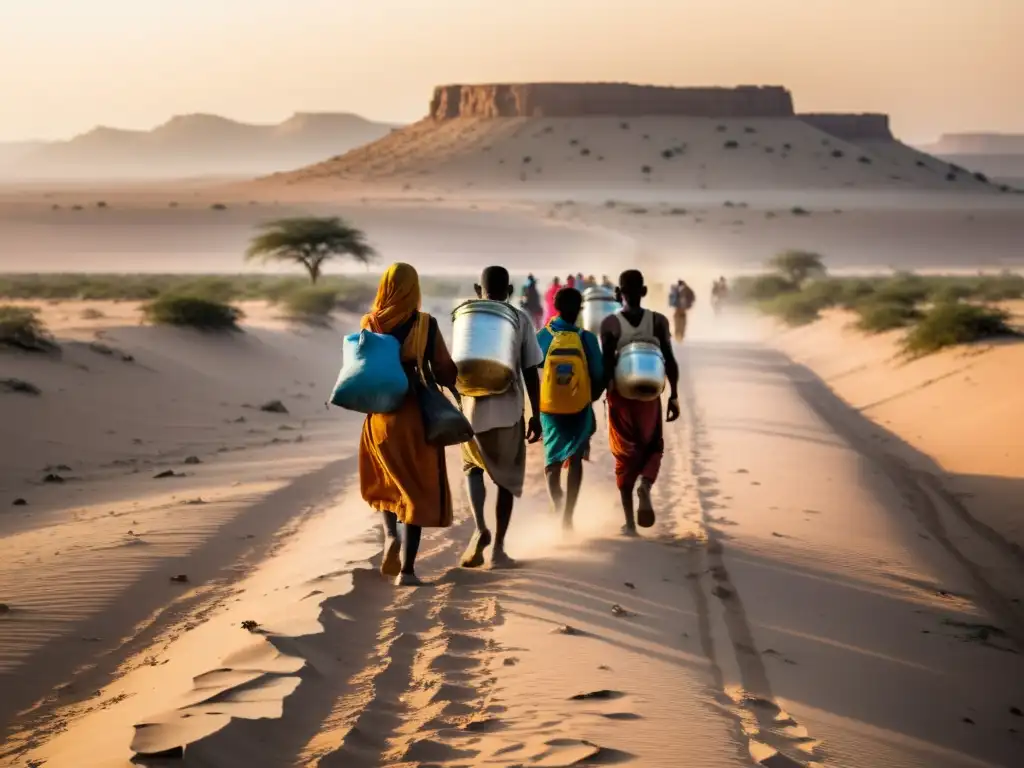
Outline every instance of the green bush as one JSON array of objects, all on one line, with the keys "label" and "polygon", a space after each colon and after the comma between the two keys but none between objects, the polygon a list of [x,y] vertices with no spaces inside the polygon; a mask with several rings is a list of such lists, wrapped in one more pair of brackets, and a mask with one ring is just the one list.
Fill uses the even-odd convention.
[{"label": "green bush", "polygon": [[1017,336],[1017,332],[1008,325],[1008,313],[998,308],[962,303],[945,302],[935,305],[917,322],[904,339],[903,346],[906,352],[913,355],[922,355],[931,353],[946,347],[993,338]]},{"label": "green bush", "polygon": [[876,287],[875,294],[879,301],[890,303],[900,303],[905,305],[912,306],[927,300],[931,292],[928,281],[920,276],[908,273],[898,273],[892,277],[882,281]]},{"label": "green bush", "polygon": [[861,278],[848,278],[837,280],[840,287],[836,304],[845,309],[852,310],[867,299],[875,295],[877,288],[877,281]]},{"label": "green bush", "polygon": [[891,330],[908,327],[922,317],[922,313],[913,306],[904,303],[878,300],[867,300],[856,308],[859,319],[856,325],[860,330],[870,333],[879,333]]},{"label": "green bush", "polygon": [[244,316],[240,310],[227,304],[205,298],[172,293],[163,295],[146,304],[143,308],[144,315],[148,321],[156,324],[188,327],[206,331],[238,330],[237,322]]},{"label": "green bush", "polygon": [[1024,275],[1008,272],[1004,272],[999,275],[980,278],[976,297],[986,301],[1003,301],[1024,298]]},{"label": "green bush", "polygon": [[27,307],[6,305],[0,307],[0,347],[8,347],[28,351],[47,352],[56,350],[57,346],[43,323],[38,317],[37,310]]},{"label": "green bush", "polygon": [[751,277],[743,277],[736,280],[733,286],[733,293],[739,300],[765,301],[773,299],[782,294],[795,292],[797,289],[795,285],[783,276],[775,274],[764,274]]},{"label": "green bush", "polygon": [[808,296],[801,292],[794,292],[780,295],[761,304],[762,310],[776,317],[789,326],[800,326],[809,324],[819,319],[821,311],[824,307],[819,299]]}]

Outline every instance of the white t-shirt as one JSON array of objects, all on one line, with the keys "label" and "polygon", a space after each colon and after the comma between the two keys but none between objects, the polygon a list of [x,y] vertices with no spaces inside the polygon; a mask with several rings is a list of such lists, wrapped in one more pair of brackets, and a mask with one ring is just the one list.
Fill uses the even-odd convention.
[{"label": "white t-shirt", "polygon": [[522,370],[540,366],[543,362],[543,354],[538,342],[532,318],[520,308],[516,307],[519,317],[519,325],[517,343],[517,366],[520,373],[509,390],[502,394],[476,398],[465,396],[461,397],[463,412],[476,433],[480,433],[499,428],[513,427],[524,417],[525,405]]}]

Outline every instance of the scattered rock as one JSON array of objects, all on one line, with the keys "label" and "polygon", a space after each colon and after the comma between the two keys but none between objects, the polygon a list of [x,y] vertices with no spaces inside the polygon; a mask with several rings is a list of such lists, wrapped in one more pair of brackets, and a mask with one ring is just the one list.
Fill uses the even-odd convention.
[{"label": "scattered rock", "polygon": [[603,671],[611,671],[611,667],[607,665],[600,665],[599,667],[598,665],[598,670]]},{"label": "scattered rock", "polygon": [[120,350],[99,342],[93,342],[89,344],[89,349],[93,352],[107,356],[114,357],[124,362],[134,362],[134,357],[130,354],[124,352]]},{"label": "scattered rock", "polygon": [[189,456],[185,458],[183,463],[186,465],[198,465],[202,463],[201,459],[196,456]]},{"label": "scattered rock", "polygon": [[259,629],[259,625],[256,621],[252,620],[246,620],[241,623],[241,627],[246,630],[250,632],[254,632]]},{"label": "scattered rock", "polygon": [[632,590],[635,590],[636,588],[634,584],[630,582],[624,582],[624,586]]},{"label": "scattered rock", "polygon": [[14,393],[26,394],[36,396],[41,395],[42,391],[38,386],[27,381],[15,378],[0,379],[0,391]]},{"label": "scattered rock", "polygon": [[505,666],[513,666],[517,665],[519,660],[515,657],[509,657],[504,659],[503,664]]},{"label": "scattered rock", "polygon": [[170,577],[170,582],[181,583],[188,583],[190,578],[185,574],[178,574]]},{"label": "scattered rock", "polygon": [[723,600],[730,599],[734,596],[733,591],[723,585],[719,584],[713,588],[712,593],[717,597]]},{"label": "scattered rock", "polygon": [[285,405],[279,400],[272,400],[260,406],[260,411],[271,413],[288,414],[289,412]]},{"label": "scattered rock", "polygon": [[178,473],[173,470],[165,470],[153,476],[153,479],[160,479],[171,478],[184,477],[185,475],[181,473]]},{"label": "scattered rock", "polygon": [[737,470],[736,469],[736,474],[749,474],[749,471],[745,469],[741,468]]},{"label": "scattered rock", "polygon": [[65,479],[58,474],[54,473],[49,473],[44,476],[43,481],[44,483],[57,484],[64,483]]},{"label": "scattered rock", "polygon": [[560,634],[570,636],[574,636],[582,634],[581,631],[575,628],[570,625],[566,624],[558,627],[553,632],[556,634]]},{"label": "scattered rock", "polygon": [[976,722],[972,719],[968,717],[964,717],[963,719],[962,717],[962,722],[969,725],[974,725]]},{"label": "scattered rock", "polygon": [[12,506],[27,506],[28,503],[26,499],[20,497],[13,500]]},{"label": "scattered rock", "polygon": [[1009,710],[1010,714],[1017,717],[1024,717],[1024,711],[1022,711],[1020,707],[1012,706]]},{"label": "scattered rock", "polygon": [[574,695],[569,699],[573,701],[604,700],[608,700],[620,698],[624,695],[620,692],[606,689],[601,689],[595,691],[587,692]]}]

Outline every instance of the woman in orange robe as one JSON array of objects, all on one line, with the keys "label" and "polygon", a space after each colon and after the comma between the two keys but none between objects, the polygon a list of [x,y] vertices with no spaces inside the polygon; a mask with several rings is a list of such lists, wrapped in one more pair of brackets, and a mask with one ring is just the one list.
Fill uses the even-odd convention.
[{"label": "woman in orange robe", "polygon": [[[400,408],[392,413],[369,415],[364,423],[359,450],[359,471],[362,496],[371,507],[383,514],[386,538],[381,574],[395,578],[395,584],[414,586],[422,583],[415,574],[414,566],[423,527],[449,527],[453,519],[452,497],[447,475],[444,449],[429,445],[425,440],[423,420],[416,393],[411,389]],[[376,333],[393,335],[401,342],[401,362],[413,376],[428,368],[439,386],[453,388],[458,373],[434,318],[420,311],[421,297],[418,274],[411,265],[396,262],[383,274],[372,309],[362,320],[362,328]],[[399,534],[398,522],[403,524],[404,536]]]}]

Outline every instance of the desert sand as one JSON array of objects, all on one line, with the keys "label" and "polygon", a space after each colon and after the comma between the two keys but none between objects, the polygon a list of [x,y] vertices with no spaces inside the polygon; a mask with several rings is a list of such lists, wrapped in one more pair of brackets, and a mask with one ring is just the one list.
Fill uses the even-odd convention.
[{"label": "desert sand", "polygon": [[[637,161],[641,127],[548,118],[400,131],[337,162],[243,185],[154,184],[8,188],[0,194],[0,271],[240,272],[243,244],[260,221],[297,212],[341,214],[363,227],[387,260],[409,259],[425,274],[471,275],[495,261],[521,274],[610,273],[638,264],[658,283],[685,276],[700,294],[687,341],[680,346],[684,417],[667,432],[664,471],[654,491],[659,523],[639,541],[622,539],[602,413],[573,537],[565,538],[547,508],[538,450],[529,454],[527,491],[517,507],[508,547],[523,567],[507,572],[456,568],[471,529],[455,450],[448,461],[458,506],[452,529],[426,531],[419,565],[429,587],[399,591],[378,577],[381,531],[360,497],[353,461],[361,420],[322,405],[337,372],[339,340],[357,318],[339,315],[331,329],[296,328],[262,305],[248,305],[244,333],[220,337],[139,325],[135,304],[40,304],[64,351],[58,360],[0,352],[0,373],[36,382],[43,394],[0,393],[0,689],[0,764],[16,766],[229,765],[266,766],[779,766],[1010,768],[1024,750],[1024,560],[1022,552],[1019,345],[954,350],[908,364],[894,360],[893,338],[857,336],[837,314],[800,331],[781,331],[739,310],[715,318],[705,304],[711,278],[754,269],[781,247],[815,248],[840,270],[1020,268],[1024,220],[1021,196],[890,179],[890,154],[838,169],[815,148],[782,162],[763,149],[734,160],[713,124],[651,120],[655,146],[688,125],[688,154],[644,180]],[[787,143],[792,131],[822,141],[813,127],[735,123],[744,141]],[[584,145],[606,154],[600,174],[578,152]],[[521,159],[544,170],[521,182]],[[279,399],[288,413],[259,410]]]}]

